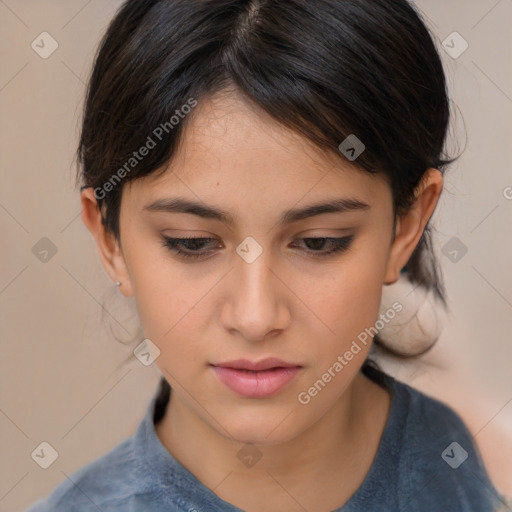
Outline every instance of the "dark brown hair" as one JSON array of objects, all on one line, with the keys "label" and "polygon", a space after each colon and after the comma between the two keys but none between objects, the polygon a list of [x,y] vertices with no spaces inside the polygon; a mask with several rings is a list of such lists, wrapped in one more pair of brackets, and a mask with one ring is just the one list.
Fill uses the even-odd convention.
[{"label": "dark brown hair", "polygon": [[[78,152],[80,185],[94,187],[105,225],[119,240],[119,206],[124,183],[152,174],[165,172],[193,115],[186,106],[233,87],[251,104],[263,110],[280,123],[309,139],[319,148],[346,159],[337,146],[352,133],[366,146],[355,162],[361,171],[385,176],[391,186],[395,217],[407,211],[415,197],[415,191],[427,169],[433,167],[443,172],[458,157],[450,159],[443,154],[449,121],[449,101],[443,68],[432,37],[417,9],[406,0],[128,0],[119,9],[101,42],[89,83]],[[446,305],[442,280],[431,244],[429,224],[404,270],[409,280],[432,292]],[[148,136],[157,144],[143,158],[131,161],[133,153],[149,143]],[[362,367],[366,372],[373,364],[369,358]],[[387,348],[377,334],[374,344]]]}]

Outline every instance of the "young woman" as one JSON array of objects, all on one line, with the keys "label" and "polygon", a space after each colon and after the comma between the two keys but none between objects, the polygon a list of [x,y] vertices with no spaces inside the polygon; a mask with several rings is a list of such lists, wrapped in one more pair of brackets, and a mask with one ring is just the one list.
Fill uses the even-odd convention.
[{"label": "young woman", "polygon": [[442,65],[430,34],[415,8],[403,0],[128,0],[119,10],[103,39],[90,80],[79,147],[82,218],[95,239],[103,265],[124,296],[134,298],[145,337],[142,354],[162,372],[161,385],[134,435],[63,482],[50,496],[34,505],[31,511],[247,511],[251,512],[454,511],[488,512],[504,507],[504,500],[491,483],[470,432],[452,409],[383,373],[370,357],[375,344],[393,351],[393,341],[378,334],[405,306],[396,300],[383,311],[382,292],[402,276],[444,302],[443,287],[430,244],[428,224],[442,191],[444,169],[455,160],[442,155],[449,121],[449,102]]}]

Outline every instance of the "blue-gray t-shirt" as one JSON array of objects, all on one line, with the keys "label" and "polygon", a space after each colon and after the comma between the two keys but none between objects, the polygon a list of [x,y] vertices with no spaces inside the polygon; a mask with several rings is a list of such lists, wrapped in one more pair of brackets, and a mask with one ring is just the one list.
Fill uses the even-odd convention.
[{"label": "blue-gray t-shirt", "polygon": [[[463,421],[451,408],[384,373],[378,372],[391,394],[390,412],[373,464],[361,485],[348,501],[334,512],[485,512],[512,511],[511,505],[499,494],[490,481],[478,449]],[[78,470],[62,483],[47,497],[32,505],[28,512],[240,512],[241,510],[220,498],[203,484],[171,455],[158,438],[154,429],[155,395],[135,433],[101,457]]]}]

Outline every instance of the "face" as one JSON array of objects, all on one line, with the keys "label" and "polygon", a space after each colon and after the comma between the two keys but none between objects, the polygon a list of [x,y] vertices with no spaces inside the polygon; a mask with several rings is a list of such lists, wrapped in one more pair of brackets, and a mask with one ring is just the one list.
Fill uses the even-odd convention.
[{"label": "face", "polygon": [[[343,394],[357,374],[371,346],[358,341],[358,353],[352,342],[378,319],[382,288],[389,257],[393,222],[391,189],[382,177],[367,175],[342,158],[327,157],[301,138],[252,109],[234,94],[218,96],[198,104],[179,153],[164,175],[135,181],[124,186],[120,214],[121,247],[126,270],[122,293],[134,296],[144,334],[161,351],[155,362],[173,389],[173,400],[218,433],[245,443],[274,444],[293,438],[317,421]],[[243,358],[256,362],[271,356],[300,367],[286,385],[269,396],[245,396],[227,386],[211,365]],[[222,212],[226,217],[172,211],[164,206],[177,198],[196,203],[204,209]],[[356,202],[362,207],[321,213],[307,210],[312,205],[348,201]],[[307,392],[330,369],[330,380],[315,391]],[[343,356],[348,351],[353,353],[351,361]],[[202,239],[179,242],[180,238]]]}]

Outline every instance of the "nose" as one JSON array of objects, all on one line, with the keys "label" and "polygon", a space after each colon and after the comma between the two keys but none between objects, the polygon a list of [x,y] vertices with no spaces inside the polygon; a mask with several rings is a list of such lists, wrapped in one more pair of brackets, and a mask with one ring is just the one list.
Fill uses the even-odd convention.
[{"label": "nose", "polygon": [[223,306],[221,320],[225,329],[238,332],[241,337],[254,342],[261,341],[286,328],[291,318],[286,303],[286,294],[287,288],[277,274],[275,268],[264,250],[255,260],[249,263],[242,258],[235,258],[235,268],[230,272],[229,289],[226,302]]}]

